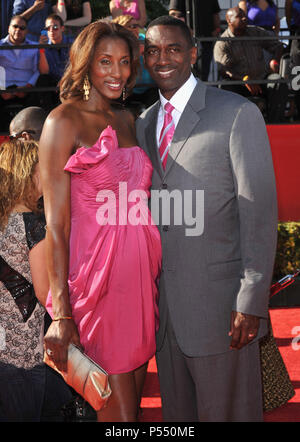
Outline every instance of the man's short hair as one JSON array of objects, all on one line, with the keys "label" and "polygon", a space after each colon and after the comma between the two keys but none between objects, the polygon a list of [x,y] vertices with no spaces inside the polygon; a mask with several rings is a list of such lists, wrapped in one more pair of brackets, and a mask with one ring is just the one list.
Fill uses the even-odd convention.
[{"label": "man's short hair", "polygon": [[28,20],[22,16],[20,15],[15,15],[13,16],[12,16],[10,20],[9,25],[11,25],[12,21],[15,19],[19,19],[23,20],[26,24],[26,25],[28,24]]},{"label": "man's short hair", "polygon": [[169,15],[165,15],[167,16],[161,16],[151,21],[147,27],[147,32],[151,27],[156,26],[172,26],[180,28],[184,37],[187,42],[189,47],[193,47],[194,45],[194,41],[190,29],[185,22]]},{"label": "man's short hair", "polygon": [[54,20],[59,21],[60,25],[63,26],[64,26],[64,22],[62,18],[58,15],[54,13],[51,14],[46,17],[45,22],[46,24],[46,21],[50,19]]},{"label": "man's short hair", "polygon": [[44,109],[40,107],[33,106],[29,107],[23,109],[14,117],[10,123],[10,127],[9,127],[11,135],[15,135],[20,133],[29,131],[33,131],[32,138],[37,141],[39,140],[42,130],[43,126],[48,114]]}]

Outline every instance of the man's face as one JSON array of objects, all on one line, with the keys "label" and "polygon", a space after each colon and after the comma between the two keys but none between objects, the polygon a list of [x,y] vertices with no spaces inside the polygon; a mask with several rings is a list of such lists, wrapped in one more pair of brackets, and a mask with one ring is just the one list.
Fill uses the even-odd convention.
[{"label": "man's face", "polygon": [[181,20],[185,22],[185,18],[184,14],[180,11],[178,10],[172,9],[170,10],[169,11],[169,15]]},{"label": "man's face", "polygon": [[238,8],[233,8],[228,12],[227,16],[227,20],[228,26],[231,31],[234,35],[243,35],[246,29],[247,25],[247,18],[243,10],[237,7]]},{"label": "man's face", "polygon": [[9,37],[9,41],[14,45],[18,45],[23,43],[25,39],[27,32],[27,25],[25,21],[21,18],[14,18],[10,23],[8,31]]},{"label": "man's face", "polygon": [[62,41],[64,29],[64,26],[61,26],[60,22],[57,20],[51,18],[46,20],[45,27],[47,31],[48,37],[52,44],[58,44]]},{"label": "man's face", "polygon": [[145,58],[145,65],[154,81],[155,81],[164,97],[169,100],[186,81],[189,77],[191,72],[191,65],[196,63],[197,49],[189,46],[189,44],[180,28],[176,26],[158,25],[150,28],[146,35],[146,40],[144,56]]},{"label": "man's face", "polygon": [[133,19],[131,19],[129,23],[125,25],[125,28],[132,32],[136,37],[138,40],[139,36],[139,31],[140,27],[137,21]]}]

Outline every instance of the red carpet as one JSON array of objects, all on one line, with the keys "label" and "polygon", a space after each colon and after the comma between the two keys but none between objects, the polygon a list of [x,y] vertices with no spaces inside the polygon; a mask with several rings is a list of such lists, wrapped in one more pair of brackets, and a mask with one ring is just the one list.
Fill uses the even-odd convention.
[{"label": "red carpet", "polygon": [[[300,422],[300,307],[290,308],[285,308],[271,309],[270,312],[274,334],[279,348],[288,370],[292,382],[296,392],[295,396],[286,404],[279,408],[265,414],[265,422]],[[161,401],[155,359],[153,358],[149,364],[142,402],[142,406],[143,412],[141,422],[162,422],[161,405]]]}]

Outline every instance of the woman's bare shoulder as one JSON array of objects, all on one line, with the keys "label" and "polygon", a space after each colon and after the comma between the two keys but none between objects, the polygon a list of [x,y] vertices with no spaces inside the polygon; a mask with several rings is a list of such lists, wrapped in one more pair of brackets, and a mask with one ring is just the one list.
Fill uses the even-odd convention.
[{"label": "woman's bare shoulder", "polygon": [[64,124],[69,123],[73,124],[80,121],[80,108],[76,102],[70,101],[66,101],[55,108],[50,112],[46,120],[47,125],[60,124]]}]

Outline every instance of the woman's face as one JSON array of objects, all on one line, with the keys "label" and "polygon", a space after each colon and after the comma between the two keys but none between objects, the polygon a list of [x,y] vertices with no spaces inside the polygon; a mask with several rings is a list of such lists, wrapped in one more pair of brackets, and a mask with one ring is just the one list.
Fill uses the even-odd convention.
[{"label": "woman's face", "polygon": [[101,95],[109,99],[114,99],[119,98],[124,88],[131,73],[131,64],[130,51],[127,42],[120,38],[103,37],[97,46],[90,68],[89,76],[92,87],[91,93],[92,95],[94,89]]}]

